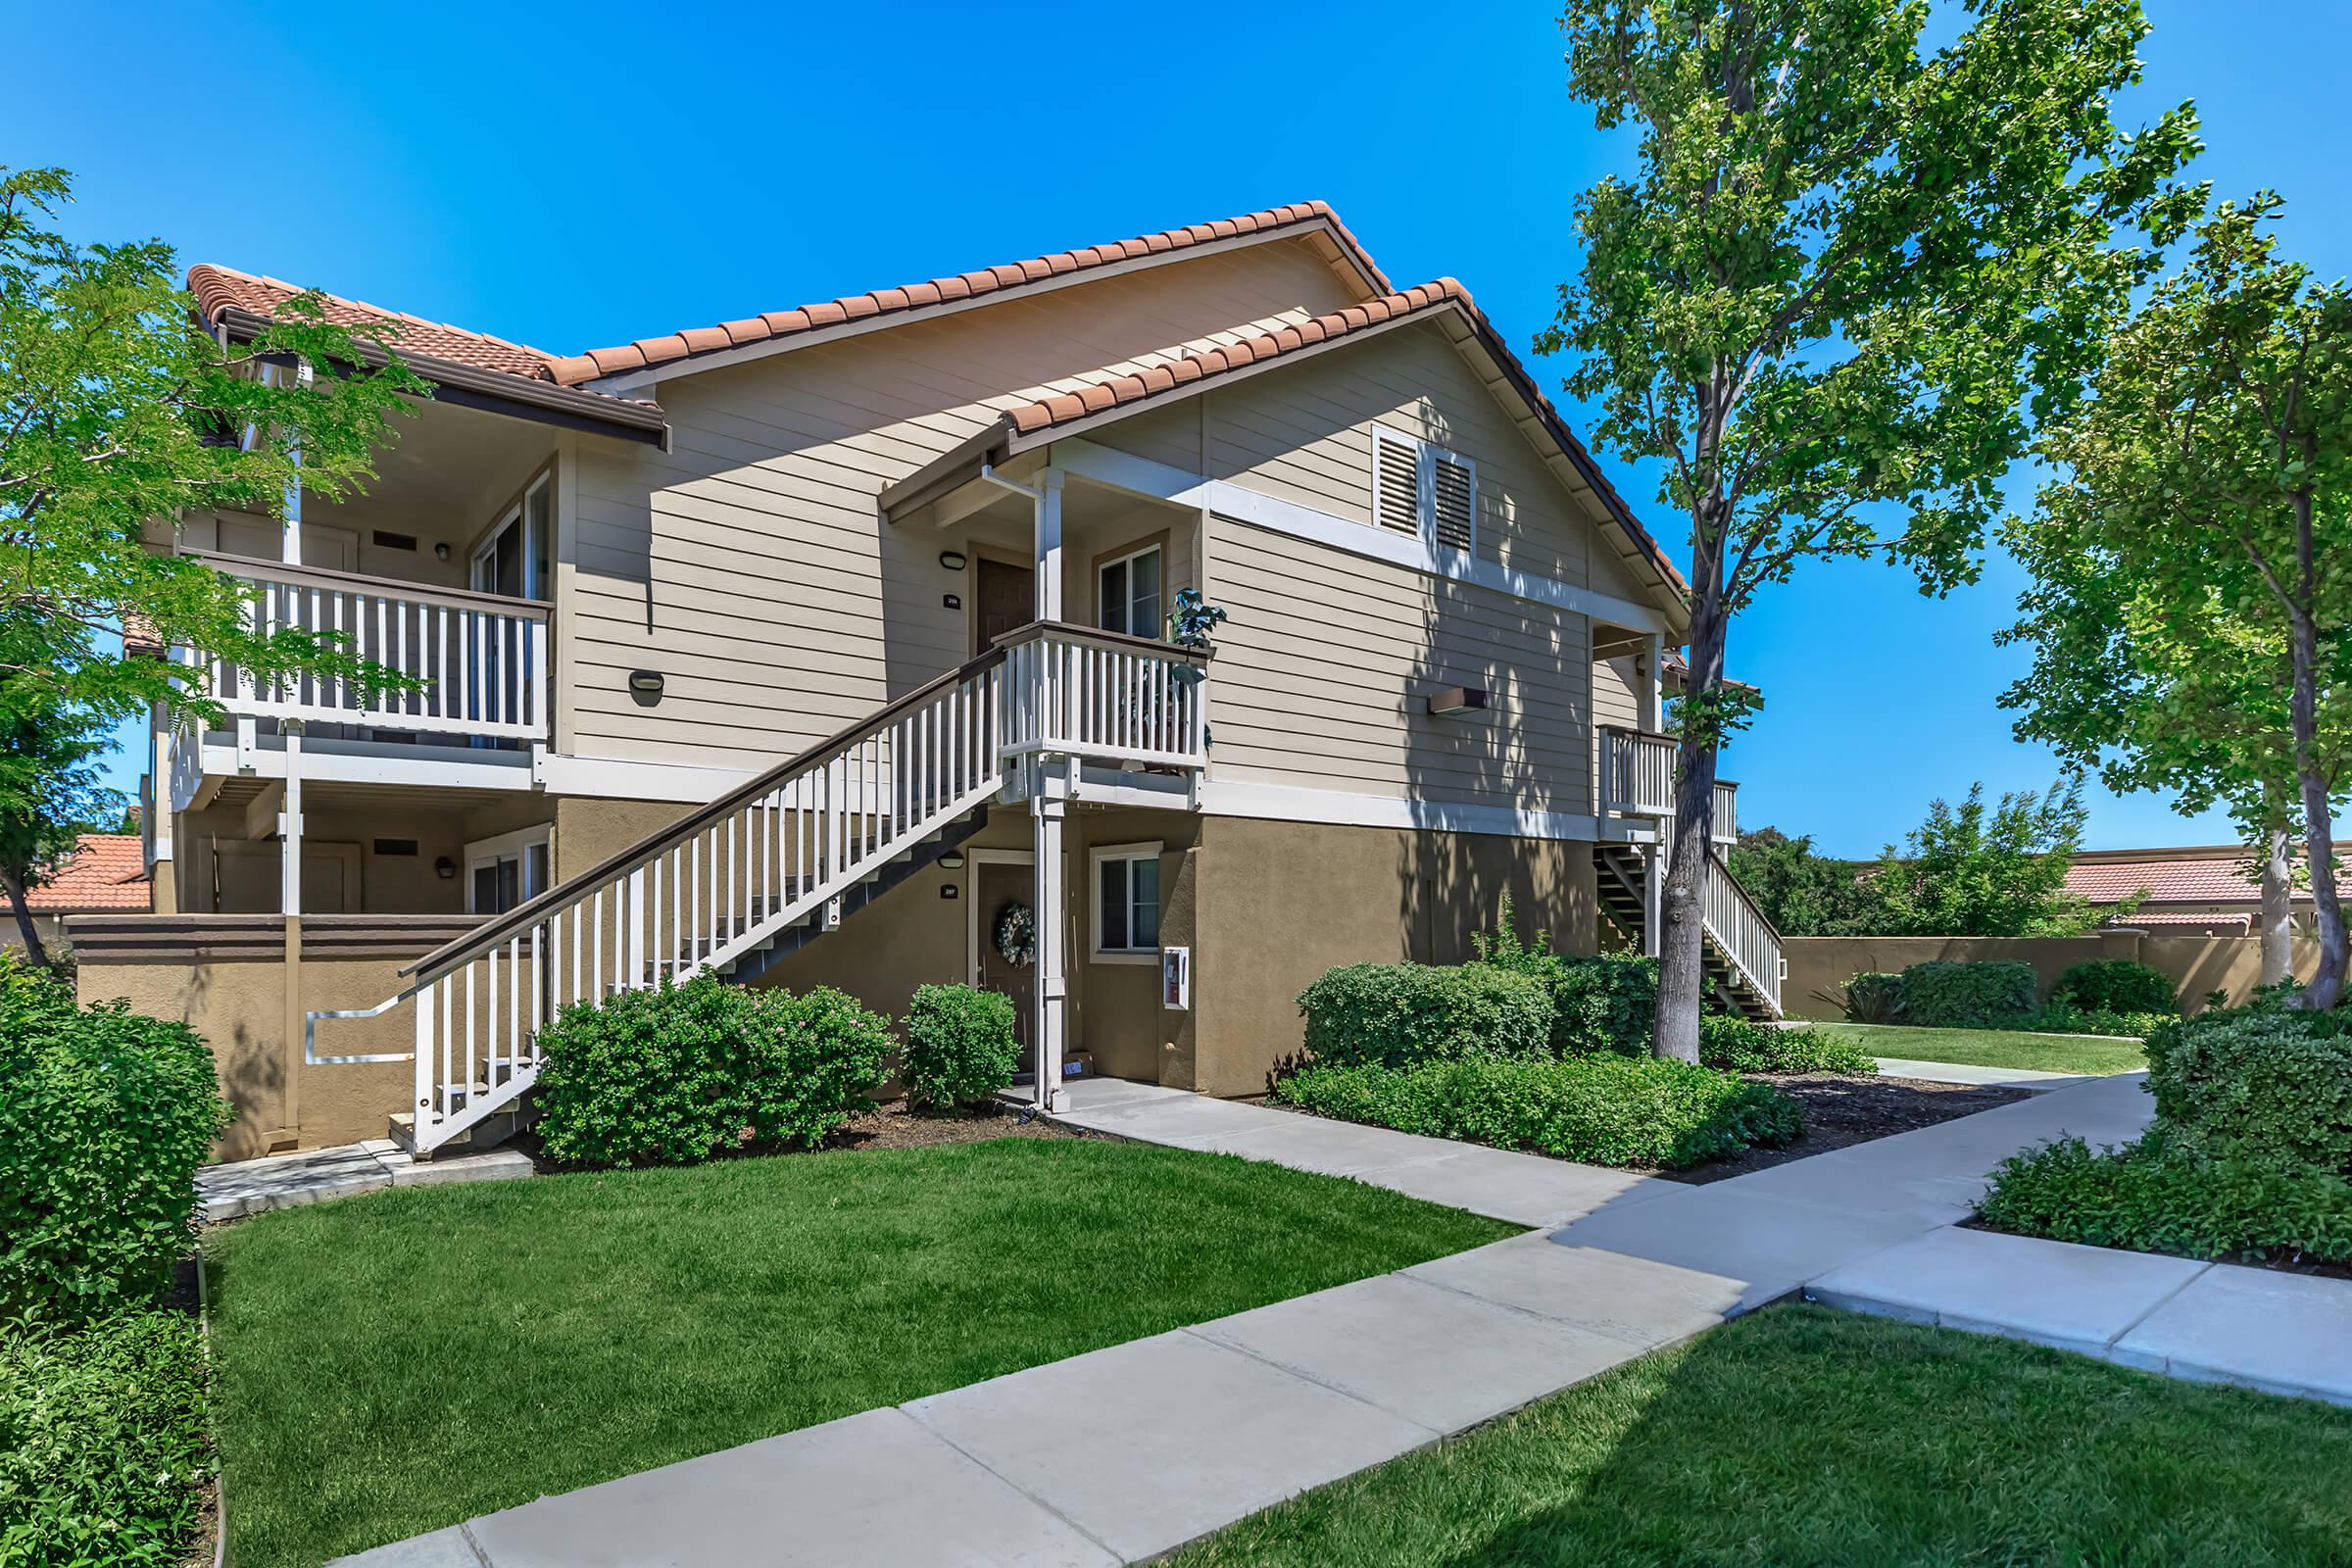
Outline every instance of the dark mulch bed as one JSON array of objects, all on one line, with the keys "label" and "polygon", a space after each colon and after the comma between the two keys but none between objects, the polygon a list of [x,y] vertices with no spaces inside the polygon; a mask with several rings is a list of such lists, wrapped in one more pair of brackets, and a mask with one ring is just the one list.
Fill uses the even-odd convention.
[{"label": "dark mulch bed", "polygon": [[1741,1155],[1685,1170],[1658,1170],[1657,1176],[1690,1184],[1706,1184],[1881,1138],[1924,1128],[2028,1098],[2028,1090],[1955,1085],[1890,1077],[1825,1074],[1779,1075],[1756,1074],[1753,1080],[1774,1085],[1802,1103],[1806,1130],[1794,1143],[1778,1149],[1754,1149]]},{"label": "dark mulch bed", "polygon": [[1073,1129],[1026,1116],[1010,1107],[992,1105],[972,1107],[951,1113],[915,1112],[903,1099],[879,1103],[870,1111],[852,1119],[825,1142],[826,1149],[872,1150],[909,1149],[977,1142],[1005,1137],[1063,1138],[1082,1136]]}]

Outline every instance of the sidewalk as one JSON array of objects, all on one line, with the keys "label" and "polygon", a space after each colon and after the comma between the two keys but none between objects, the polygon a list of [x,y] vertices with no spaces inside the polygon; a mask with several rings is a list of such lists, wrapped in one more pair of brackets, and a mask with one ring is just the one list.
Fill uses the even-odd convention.
[{"label": "sidewalk", "polygon": [[[348,1568],[599,1568],[973,1563],[1117,1564],[1159,1555],[1275,1502],[1459,1432],[1812,1284],[1830,1300],[1917,1317],[1941,1307],[1871,1294],[1928,1274],[1898,1261],[1903,1247],[1997,1248],[1989,1265],[1955,1271],[1988,1315],[1936,1319],[2004,1333],[2026,1333],[2048,1281],[1996,1250],[2051,1246],[1951,1228],[1970,1213],[1987,1171],[2011,1152],[2067,1132],[2103,1144],[2136,1136],[2149,1112],[2134,1074],[2069,1087],[1959,1120],[1700,1187],[1365,1128],[1132,1084],[1086,1083],[1063,1120],[1106,1135],[1224,1152],[1357,1179],[1540,1228],[1534,1233],[1396,1272],[565,1494],[340,1561]],[[2210,1347],[2268,1339],[2274,1358],[2300,1353],[2276,1340],[2279,1297],[2249,1300],[2238,1270],[2068,1248],[2082,1269],[2189,1276],[2100,1346],[2117,1359],[2187,1373],[2217,1370]],[[2328,1317],[2352,1285],[2307,1280],[2325,1290],[2297,1306],[2302,1330],[2352,1343],[2352,1317]],[[2224,1275],[2201,1301],[2186,1287]]]}]

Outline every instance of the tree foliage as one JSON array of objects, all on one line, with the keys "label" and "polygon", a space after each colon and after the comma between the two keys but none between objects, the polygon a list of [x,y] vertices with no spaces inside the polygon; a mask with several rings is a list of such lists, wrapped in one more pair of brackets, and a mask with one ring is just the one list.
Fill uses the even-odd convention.
[{"label": "tree foliage", "polygon": [[2144,308],[2117,332],[2091,398],[2039,442],[2055,476],[2038,491],[2032,516],[2009,523],[2005,534],[2033,575],[2012,639],[2034,646],[2035,668],[2008,694],[2022,729],[2098,766],[2118,785],[2171,789],[2189,807],[2224,800],[2256,831],[2279,826],[2288,808],[2299,810],[2324,953],[2308,995],[2323,1007],[2341,994],[2346,939],[2332,880],[2332,817],[2352,731],[2352,295],[2277,255],[2271,225],[2281,204],[2266,192],[2243,204],[2223,203],[2201,224],[2184,268],[2155,286]]},{"label": "tree foliage", "polygon": [[1819,936],[1876,934],[1881,912],[1870,895],[1870,883],[1860,875],[1863,864],[1816,854],[1811,836],[1791,837],[1770,826],[1743,832],[1727,858],[1731,871],[1755,904],[1783,936]]},{"label": "tree foliage", "polygon": [[122,645],[126,616],[144,620],[163,641],[206,650],[264,676],[305,669],[369,683],[383,678],[333,640],[288,628],[263,635],[246,624],[246,590],[232,579],[164,549],[178,518],[210,509],[284,516],[289,486],[330,501],[363,487],[394,406],[428,389],[392,355],[384,328],[352,329],[329,322],[319,296],[299,296],[250,343],[230,345],[206,330],[178,283],[173,252],[159,240],[82,246],[53,228],[72,187],[64,171],[0,169],[0,616],[20,627],[0,672],[50,685],[61,698],[121,717],[156,701],[176,709],[206,703],[193,668],[139,657]]},{"label": "tree foliage", "polygon": [[1661,461],[1661,498],[1690,519],[1690,686],[1677,713],[1683,741],[1657,1031],[1660,1052],[1695,1057],[1703,886],[1716,747],[1749,705],[1723,677],[1728,618],[1761,587],[1788,579],[1807,558],[1882,554],[1908,564],[1931,592],[1972,578],[2004,474],[2038,422],[2067,413],[2109,326],[2156,266],[2150,248],[2117,237],[2136,227],[2161,244],[2195,213],[2199,197],[2173,184],[2195,140],[2185,106],[2133,136],[2113,121],[2110,96],[2135,79],[2144,22],[2135,0],[1968,0],[1957,38],[1931,49],[1926,0],[1571,0],[1563,17],[1571,86],[1604,128],[1634,125],[1642,138],[1636,172],[1588,190],[1577,213],[1587,257],[1538,348],[1571,356],[1568,390],[1597,409],[1596,437],[1626,457]]},{"label": "tree foliage", "polygon": [[[90,704],[65,697],[52,682],[0,672],[0,888],[5,890],[23,948],[37,965],[50,961],[27,906],[26,894],[49,881],[71,857],[78,835],[94,823],[122,814],[121,794],[101,785],[100,761],[108,746],[106,723]],[[0,616],[0,658],[19,632],[6,618]]]}]

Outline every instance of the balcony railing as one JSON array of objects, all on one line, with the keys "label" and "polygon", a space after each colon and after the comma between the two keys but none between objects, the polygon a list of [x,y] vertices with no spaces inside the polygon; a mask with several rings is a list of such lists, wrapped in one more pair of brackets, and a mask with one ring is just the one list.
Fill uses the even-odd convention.
[{"label": "balcony railing", "polygon": [[[1673,737],[1610,726],[1601,728],[1600,781],[1602,813],[1610,815],[1663,818],[1674,815],[1678,743]],[[1737,841],[1737,783],[1719,779],[1714,786],[1712,840],[1721,846]]]},{"label": "balcony railing", "polygon": [[1008,710],[1003,755],[1008,760],[1035,754],[1058,754],[1101,762],[1177,768],[1200,767],[1206,760],[1201,655],[1161,642],[1052,622],[1041,622],[1012,631],[997,641],[1008,657]]},{"label": "balcony railing", "polygon": [[549,734],[549,606],[537,602],[415,584],[332,570],[190,551],[191,557],[255,587],[247,612],[249,628],[260,636],[290,628],[344,638],[349,653],[418,682],[414,690],[369,691],[357,682],[316,675],[265,677],[221,660],[183,650],[184,660],[209,665],[209,689],[233,716],[349,724],[367,728],[516,740],[544,740]]}]

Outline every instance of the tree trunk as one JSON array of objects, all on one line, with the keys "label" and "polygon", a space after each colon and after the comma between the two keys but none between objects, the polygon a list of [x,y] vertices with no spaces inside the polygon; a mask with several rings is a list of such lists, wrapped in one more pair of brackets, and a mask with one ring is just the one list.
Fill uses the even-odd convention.
[{"label": "tree trunk", "polygon": [[24,876],[14,868],[0,867],[0,885],[5,887],[26,955],[33,965],[46,968],[50,962],[26,901]]},{"label": "tree trunk", "polygon": [[2290,833],[2282,821],[2268,827],[2264,838],[2265,856],[2261,885],[2261,983],[2267,987],[2292,978],[2292,933]]},{"label": "tree trunk", "polygon": [[2297,777],[2305,818],[2305,841],[2320,950],[2316,972],[2304,995],[2304,1005],[2316,1010],[2332,1008],[2341,997],[2346,971],[2346,933],[2334,879],[2331,807],[2328,783],[2317,760],[2317,630],[2311,609],[2315,571],[2313,497],[2308,489],[2293,496],[2297,521],[2298,598],[2289,603],[2293,686],[2290,718]]},{"label": "tree trunk", "polygon": [[[1660,973],[1653,1026],[1653,1054],[1693,1062],[1699,1060],[1699,1018],[1704,988],[1704,900],[1712,859],[1710,853],[1717,755],[1712,734],[1694,735],[1687,724],[1678,752],[1676,809],[1670,837],[1670,856],[1661,891]],[[1694,596],[1686,694],[1709,692],[1721,683],[1729,613],[1711,586]]]}]

